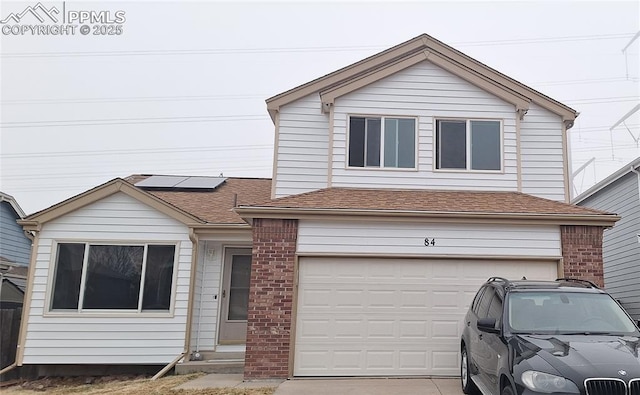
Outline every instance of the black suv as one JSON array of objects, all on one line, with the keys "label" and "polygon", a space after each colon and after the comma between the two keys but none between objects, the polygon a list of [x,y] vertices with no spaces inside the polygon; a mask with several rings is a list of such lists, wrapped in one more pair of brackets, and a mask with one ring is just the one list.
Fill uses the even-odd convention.
[{"label": "black suv", "polygon": [[480,288],[465,318],[461,346],[461,376],[463,393],[469,394],[479,391],[485,395],[579,394],[586,395],[640,395],[640,330],[615,300],[591,282],[574,279],[559,279],[555,281],[512,281],[493,276]]}]

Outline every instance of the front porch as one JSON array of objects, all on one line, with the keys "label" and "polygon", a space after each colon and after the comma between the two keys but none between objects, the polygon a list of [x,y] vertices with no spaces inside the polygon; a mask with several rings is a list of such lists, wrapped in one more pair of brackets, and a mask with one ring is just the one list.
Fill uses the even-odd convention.
[{"label": "front porch", "polygon": [[183,363],[178,363],[175,367],[175,374],[186,374],[199,372],[223,374],[242,374],[244,370],[245,352],[245,345],[222,345],[217,347],[216,351],[211,351],[193,352]]}]

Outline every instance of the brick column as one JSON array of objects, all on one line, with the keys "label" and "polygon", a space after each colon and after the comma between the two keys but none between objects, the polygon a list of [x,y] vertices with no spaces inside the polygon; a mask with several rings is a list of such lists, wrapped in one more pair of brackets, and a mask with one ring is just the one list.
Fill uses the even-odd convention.
[{"label": "brick column", "polygon": [[289,358],[291,335],[295,257],[298,225],[297,220],[263,219],[253,219],[253,244],[248,313],[248,320],[244,375],[245,379],[266,378],[287,378],[289,374]]},{"label": "brick column", "polygon": [[593,226],[572,226],[561,226],[561,240],[564,271],[564,277],[568,277],[579,278],[592,281],[602,288],[604,286],[602,244],[603,246],[603,227]]}]

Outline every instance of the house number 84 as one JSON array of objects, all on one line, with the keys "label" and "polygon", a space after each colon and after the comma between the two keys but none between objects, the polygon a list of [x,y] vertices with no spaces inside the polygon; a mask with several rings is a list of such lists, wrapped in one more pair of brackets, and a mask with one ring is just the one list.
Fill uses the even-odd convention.
[{"label": "house number 84", "polygon": [[435,246],[436,242],[435,238],[431,238],[427,237],[424,240],[424,245],[428,247],[433,246]]}]

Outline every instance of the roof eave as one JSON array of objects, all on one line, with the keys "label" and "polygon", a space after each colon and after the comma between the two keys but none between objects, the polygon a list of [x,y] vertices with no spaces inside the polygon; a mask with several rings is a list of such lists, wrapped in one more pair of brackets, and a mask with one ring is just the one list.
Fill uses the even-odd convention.
[{"label": "roof eave", "polygon": [[0,192],[0,202],[5,201],[9,204],[20,218],[24,218],[26,215],[22,208],[19,205],[13,196],[6,194],[7,193]]},{"label": "roof eave", "polygon": [[258,218],[283,218],[300,219],[324,217],[334,217],[341,219],[348,217],[394,218],[423,220],[431,218],[440,220],[447,219],[465,221],[473,220],[483,222],[492,221],[503,222],[522,221],[528,223],[534,222],[555,225],[582,225],[611,227],[622,217],[612,214],[567,214],[512,213],[462,212],[427,211],[397,210],[351,209],[298,208],[293,208],[246,206],[235,208],[236,212],[243,218],[247,220]]},{"label": "roof eave", "polygon": [[18,222],[26,230],[38,230],[42,224],[55,219],[93,203],[116,193],[121,192],[143,203],[148,205],[186,225],[193,223],[204,223],[204,221],[197,217],[180,209],[158,197],[139,188],[120,178],[117,178],[70,198],[50,207],[30,215]]},{"label": "roof eave", "polygon": [[632,169],[636,171],[640,170],[640,156],[599,182],[594,185],[573,199],[572,202],[574,204],[578,204],[590,197],[598,193],[619,179],[623,177],[632,172]]},{"label": "roof eave", "polygon": [[204,230],[250,230],[251,226],[247,222],[243,223],[210,223],[202,224],[198,223],[187,225],[191,228],[197,231]]}]

